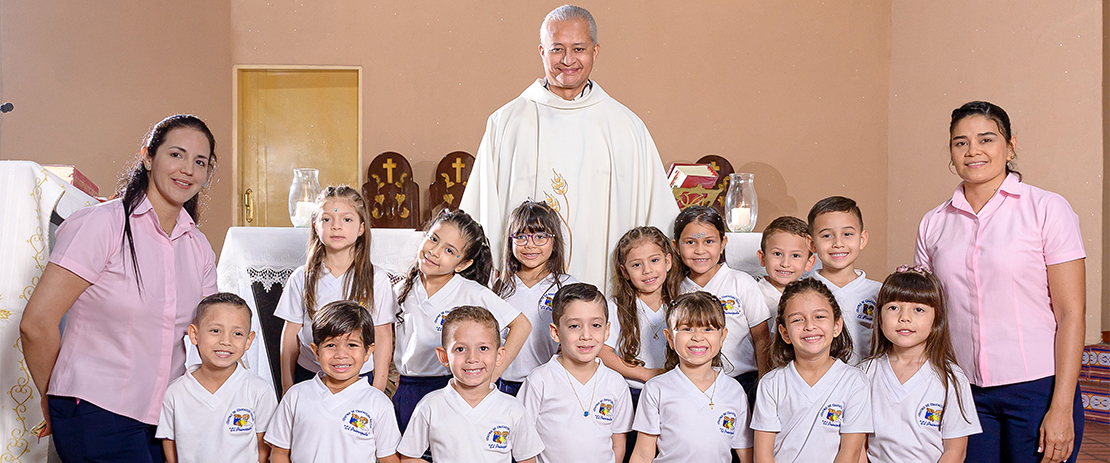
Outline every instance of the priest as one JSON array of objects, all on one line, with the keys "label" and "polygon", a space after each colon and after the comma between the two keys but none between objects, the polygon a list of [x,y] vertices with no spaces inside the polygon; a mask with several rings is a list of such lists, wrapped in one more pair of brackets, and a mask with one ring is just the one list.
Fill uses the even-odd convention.
[{"label": "priest", "polygon": [[668,233],[679,210],[670,190],[656,146],[642,120],[589,79],[599,49],[595,20],[586,9],[566,4],[550,12],[541,25],[539,51],[546,77],[533,82],[521,95],[490,115],[460,207],[482,222],[493,248],[495,261],[500,263],[505,221],[511,211],[525,199],[545,201],[557,211],[563,221],[569,273],[580,280],[605,288],[613,276],[612,252],[620,237],[630,228],[650,224]]}]

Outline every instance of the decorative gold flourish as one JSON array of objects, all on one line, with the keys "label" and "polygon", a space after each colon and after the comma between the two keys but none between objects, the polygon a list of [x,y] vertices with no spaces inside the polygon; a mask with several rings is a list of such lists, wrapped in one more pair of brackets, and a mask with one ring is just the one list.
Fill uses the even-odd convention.
[{"label": "decorative gold flourish", "polygon": [[558,200],[554,198],[549,194],[545,192],[548,204],[555,210],[566,227],[568,240],[567,247],[567,255],[565,263],[568,267],[571,260],[573,249],[573,234],[567,218],[569,216],[571,204],[567,198],[568,184],[564,177],[559,173],[553,169],[553,176],[551,182],[552,190],[558,195],[562,196],[563,200],[566,204],[566,212],[565,216],[558,206]]},{"label": "decorative gold flourish", "polygon": [[371,178],[375,181],[376,185],[379,190],[383,185],[384,187],[384,183],[381,179],[377,174],[371,174]]},{"label": "decorative gold flourish", "polygon": [[6,309],[0,309],[0,320],[8,320],[11,315],[11,311]]},{"label": "decorative gold flourish", "polygon": [[406,207],[402,207],[402,212],[398,215],[403,219],[405,219],[409,217],[411,212],[409,211],[411,210]]},{"label": "decorative gold flourish", "polygon": [[401,187],[402,187],[405,182],[406,179],[409,174],[406,172],[400,175],[398,182],[395,183],[396,186]]},{"label": "decorative gold flourish", "polygon": [[451,204],[454,198],[454,195],[450,193],[446,193],[442,196],[445,203]]},{"label": "decorative gold flourish", "polygon": [[7,462],[22,462],[21,458],[29,452],[28,431],[26,424],[27,403],[35,396],[28,371],[26,366],[20,341],[18,337],[13,347],[20,351],[19,372],[22,376],[17,379],[16,384],[7,392],[14,402],[13,410],[19,423],[19,427],[14,427],[11,433],[11,437],[6,444],[4,453],[0,455],[0,461]]},{"label": "decorative gold flourish", "polygon": [[455,182],[451,181],[450,176],[446,173],[440,173],[444,180],[446,188],[450,188],[450,187],[454,186]]},{"label": "decorative gold flourish", "polygon": [[401,193],[397,193],[395,196],[396,201],[398,204],[402,204],[405,201],[406,195]]}]

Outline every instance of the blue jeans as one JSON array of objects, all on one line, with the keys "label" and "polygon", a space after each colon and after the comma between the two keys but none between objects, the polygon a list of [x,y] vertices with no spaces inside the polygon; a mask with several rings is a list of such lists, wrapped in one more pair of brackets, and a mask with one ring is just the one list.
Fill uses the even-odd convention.
[{"label": "blue jeans", "polygon": [[164,459],[161,440],[154,437],[157,426],[145,423],[107,411],[87,401],[70,397],[48,396],[48,407],[55,446],[61,459],[66,462],[81,462],[162,463]]},{"label": "blue jeans", "polygon": [[[1010,385],[987,387],[971,386],[983,433],[969,436],[966,461],[987,463],[1016,462],[1039,462],[1043,455],[1037,452],[1040,425],[1049,407],[1054,387],[1054,376]],[[1074,399],[1073,414],[1075,435],[1074,450],[1067,462],[1074,463],[1078,455],[1083,432],[1084,422],[1081,398],[1077,386]]]}]

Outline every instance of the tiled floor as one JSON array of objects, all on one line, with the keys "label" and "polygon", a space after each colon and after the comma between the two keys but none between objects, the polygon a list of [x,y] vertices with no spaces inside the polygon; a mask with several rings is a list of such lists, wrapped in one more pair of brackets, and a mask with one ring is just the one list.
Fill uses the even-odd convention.
[{"label": "tiled floor", "polygon": [[1081,463],[1105,463],[1110,462],[1110,424],[1098,423],[1087,420],[1084,426],[1084,433],[1082,442],[1080,448],[1080,454],[1078,460]]}]

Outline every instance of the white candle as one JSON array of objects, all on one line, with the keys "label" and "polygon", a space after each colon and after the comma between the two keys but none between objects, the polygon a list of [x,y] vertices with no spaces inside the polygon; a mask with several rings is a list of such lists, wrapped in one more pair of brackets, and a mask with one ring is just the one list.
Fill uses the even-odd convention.
[{"label": "white candle", "polygon": [[294,227],[308,227],[311,220],[311,215],[315,210],[317,206],[314,202],[298,201],[296,204],[295,213],[291,218]]},{"label": "white candle", "polygon": [[751,211],[749,207],[737,207],[731,209],[731,212],[729,220],[729,229],[735,232],[745,231],[749,228],[751,215]]}]

